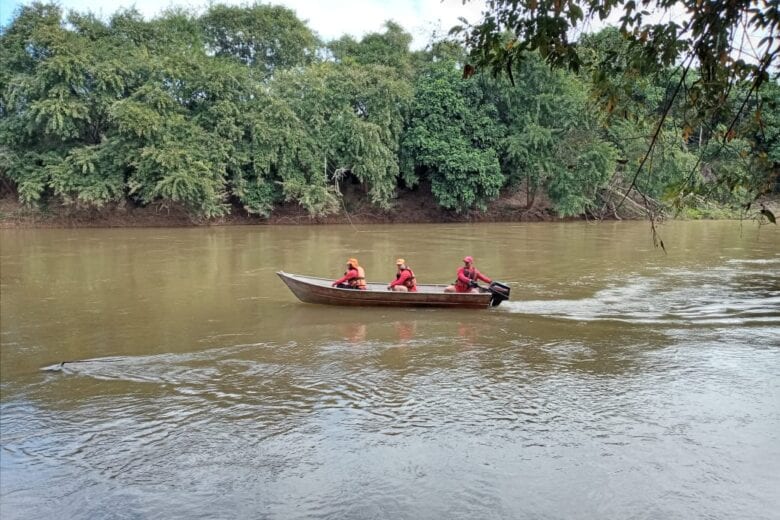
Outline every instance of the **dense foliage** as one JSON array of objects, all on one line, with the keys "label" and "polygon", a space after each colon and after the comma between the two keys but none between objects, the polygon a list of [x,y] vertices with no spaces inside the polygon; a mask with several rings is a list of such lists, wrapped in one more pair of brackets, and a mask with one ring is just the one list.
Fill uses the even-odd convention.
[{"label": "dense foliage", "polygon": [[[442,209],[460,212],[483,209],[503,193],[522,194],[529,209],[542,193],[560,216],[596,213],[632,182],[631,174],[643,161],[648,172],[634,182],[645,198],[684,204],[703,200],[743,204],[769,188],[780,158],[780,88],[775,80],[735,83],[736,101],[727,100],[720,120],[706,122],[687,113],[690,107],[672,96],[684,73],[669,61],[652,74],[638,74],[629,66],[630,44],[616,28],[581,37],[577,53],[579,70],[551,69],[539,55],[524,50],[510,67],[512,78],[478,74],[467,81],[460,76],[467,59],[464,46],[444,41],[433,42],[425,51],[410,51],[411,35],[390,21],[381,32],[323,42],[288,9],[260,4],[243,7],[213,5],[200,16],[176,9],[148,21],[131,8],[102,21],[91,14],[65,13],[57,5],[36,3],[21,7],[0,34],[0,178],[25,204],[38,205],[55,201],[89,208],[108,204],[183,205],[196,215],[211,219],[235,210],[266,216],[285,201],[299,204],[313,216],[340,211],[345,186],[379,208],[392,209],[399,192],[423,189]],[[620,96],[604,89],[599,79],[607,62]],[[644,154],[652,140],[655,144],[649,162]],[[755,115],[746,117],[742,98]],[[606,111],[599,108],[597,100],[610,104]],[[669,113],[657,127],[658,114]]]},{"label": "dense foliage", "polygon": [[[776,124],[778,79],[780,75],[780,3],[761,0],[618,0],[498,0],[490,1],[480,23],[452,28],[453,33],[463,35],[470,57],[463,70],[466,78],[479,70],[489,70],[494,76],[505,75],[514,82],[516,67],[533,53],[553,66],[587,74],[591,94],[606,114],[608,125],[617,119],[630,120],[643,132],[653,136],[648,143],[616,142],[630,155],[639,148],[645,149],[639,162],[629,161],[632,178],[626,189],[646,196],[642,187],[656,194],[673,185],[674,203],[681,204],[686,194],[696,192],[708,199],[715,190],[746,202],[777,189],[778,175]],[[607,20],[617,20],[620,27],[571,40],[592,22],[603,23]],[[625,121],[618,121],[612,136],[617,137],[626,129]],[[682,167],[689,172],[687,176],[676,170]]]}]

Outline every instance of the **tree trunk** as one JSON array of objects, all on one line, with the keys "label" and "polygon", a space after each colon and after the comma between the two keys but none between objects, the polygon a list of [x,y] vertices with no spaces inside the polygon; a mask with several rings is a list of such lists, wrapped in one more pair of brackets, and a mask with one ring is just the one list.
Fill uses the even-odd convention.
[{"label": "tree trunk", "polygon": [[535,189],[531,190],[531,185],[530,178],[527,177],[526,184],[526,204],[524,210],[526,211],[530,210],[534,203],[537,190]]}]

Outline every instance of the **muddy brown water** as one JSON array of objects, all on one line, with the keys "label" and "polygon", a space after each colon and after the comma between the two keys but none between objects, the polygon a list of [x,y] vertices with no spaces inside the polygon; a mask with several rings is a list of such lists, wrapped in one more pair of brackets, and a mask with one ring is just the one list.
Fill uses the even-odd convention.
[{"label": "muddy brown water", "polygon": [[[660,229],[670,254],[653,249],[647,223],[606,223],[288,227],[243,227],[200,229],[0,230],[0,518],[63,518],[779,518],[780,490],[780,234],[776,227],[734,222],[674,222]],[[357,256],[372,281],[390,281],[396,257],[405,257],[421,282],[450,283],[463,255],[472,254],[483,273],[512,285],[512,300],[493,310],[348,309],[300,304],[273,273],[277,270],[337,278],[347,257]]]}]

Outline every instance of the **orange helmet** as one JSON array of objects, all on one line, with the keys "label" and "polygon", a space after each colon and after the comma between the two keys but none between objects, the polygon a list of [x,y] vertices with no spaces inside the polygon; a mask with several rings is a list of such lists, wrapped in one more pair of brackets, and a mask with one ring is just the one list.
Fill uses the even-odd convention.
[{"label": "orange helmet", "polygon": [[346,262],[356,268],[359,266],[358,261],[356,258],[351,258]]}]

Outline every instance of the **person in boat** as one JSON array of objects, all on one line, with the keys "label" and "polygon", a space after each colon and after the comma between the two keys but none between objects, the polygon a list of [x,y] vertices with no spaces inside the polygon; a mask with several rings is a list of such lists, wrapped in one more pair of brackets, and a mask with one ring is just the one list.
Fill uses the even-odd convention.
[{"label": "person in boat", "polygon": [[478,287],[478,279],[489,284],[492,280],[478,271],[474,264],[474,259],[470,256],[466,256],[463,260],[464,266],[458,269],[457,274],[457,278],[453,284],[445,288],[445,292],[456,292],[460,293],[479,292]]},{"label": "person in boat", "polygon": [[416,283],[416,279],[414,273],[406,264],[404,259],[397,259],[396,263],[397,269],[396,279],[388,285],[388,290],[400,292],[417,292]]},{"label": "person in boat", "polygon": [[358,260],[354,258],[350,258],[347,263],[347,270],[342,278],[333,282],[332,285],[334,287],[348,289],[366,290],[365,272],[363,268],[358,264]]}]

